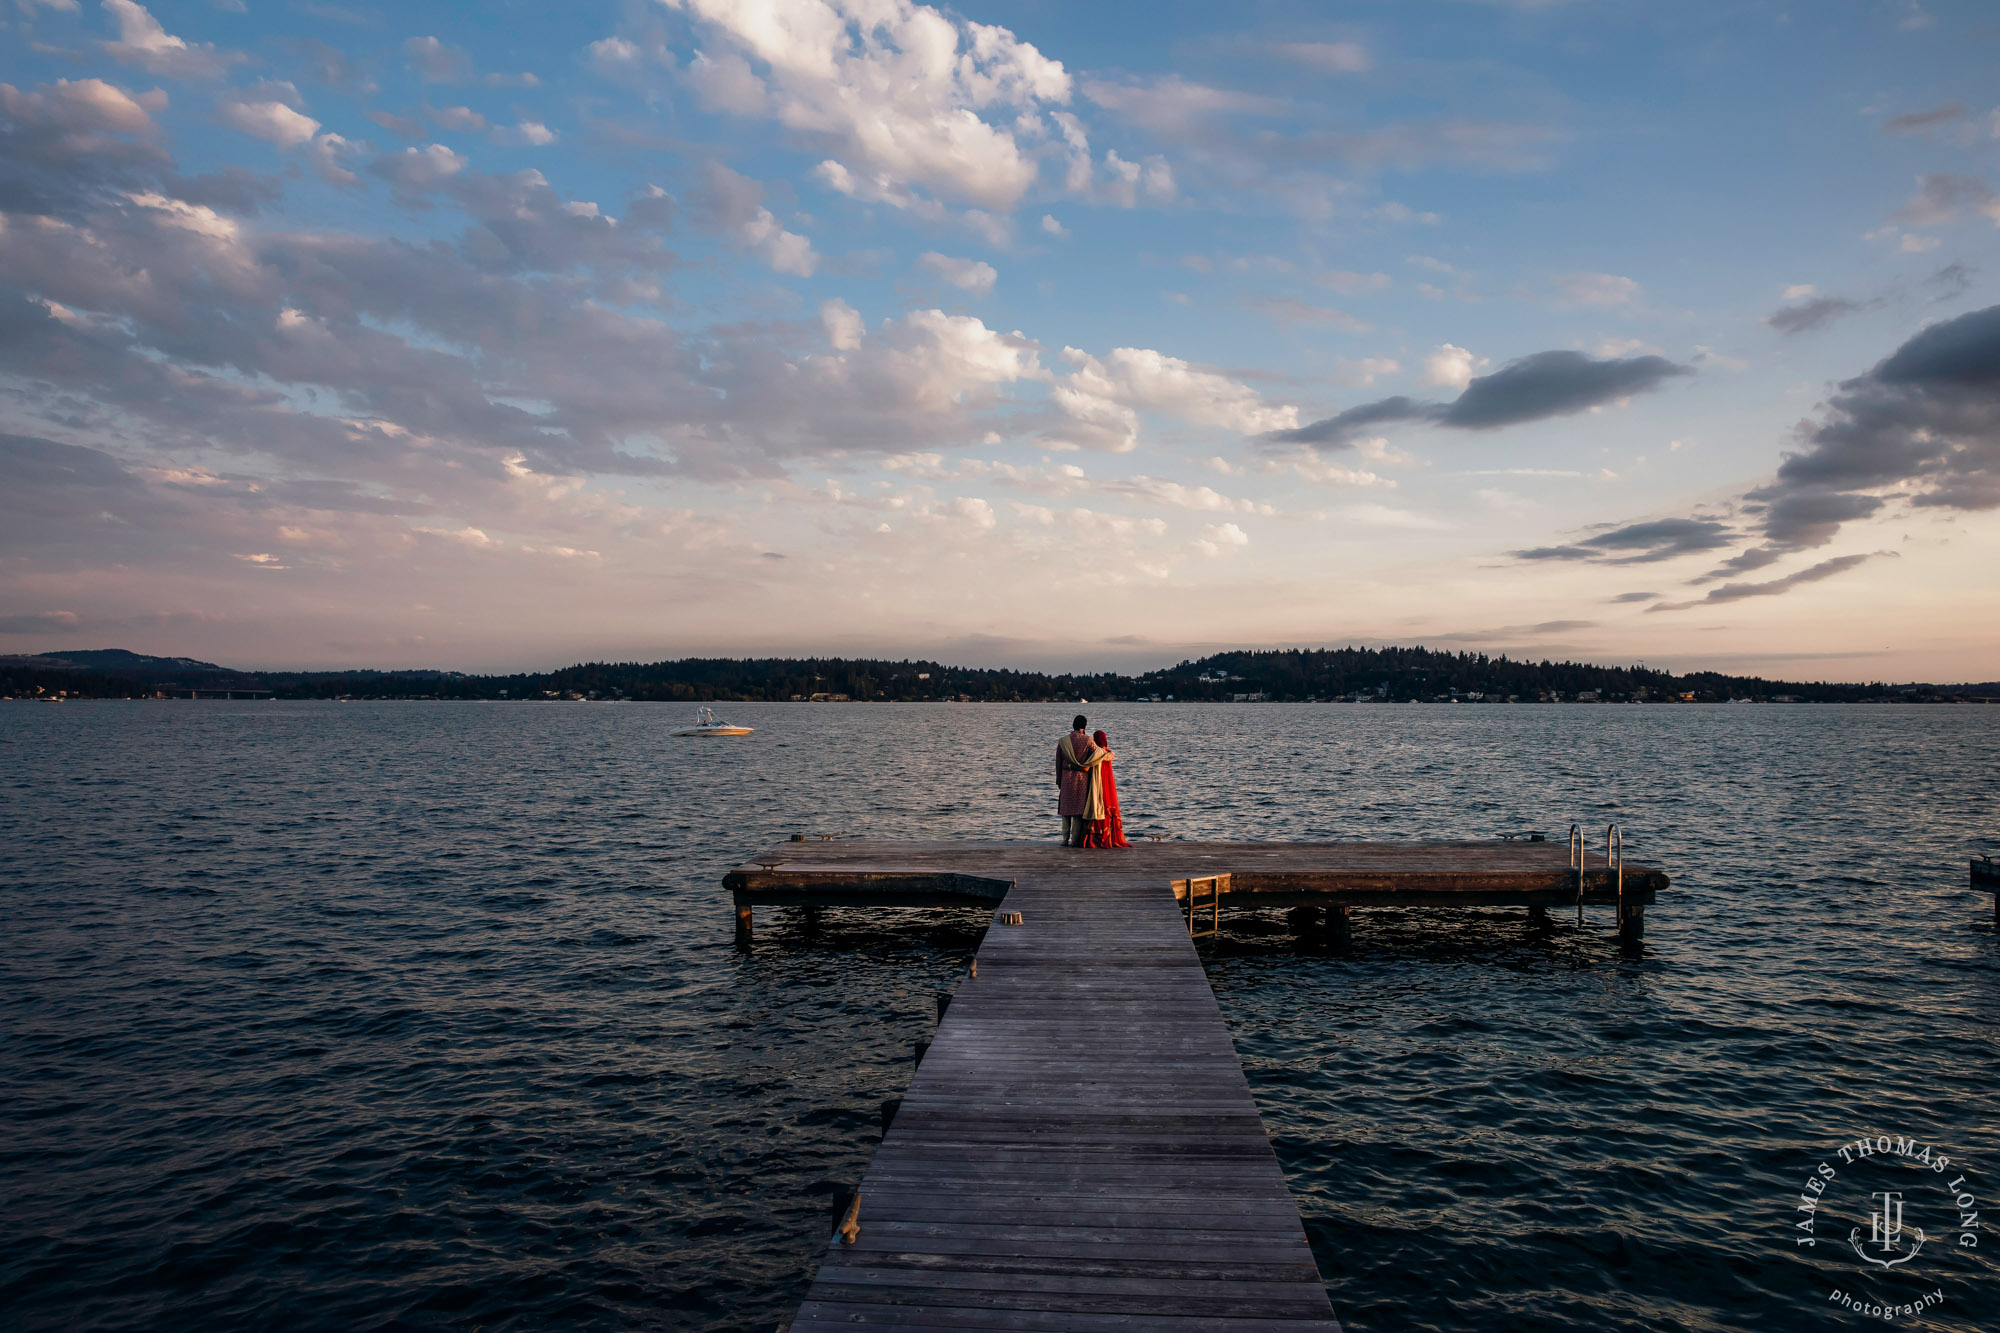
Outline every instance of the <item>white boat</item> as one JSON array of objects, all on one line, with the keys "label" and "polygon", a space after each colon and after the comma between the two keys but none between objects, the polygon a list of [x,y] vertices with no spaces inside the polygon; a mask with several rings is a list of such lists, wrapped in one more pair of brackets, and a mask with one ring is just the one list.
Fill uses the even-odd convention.
[{"label": "white boat", "polygon": [[751,734],[754,728],[727,724],[718,721],[711,708],[704,706],[697,709],[696,725],[672,732],[673,736],[706,737],[731,737]]}]

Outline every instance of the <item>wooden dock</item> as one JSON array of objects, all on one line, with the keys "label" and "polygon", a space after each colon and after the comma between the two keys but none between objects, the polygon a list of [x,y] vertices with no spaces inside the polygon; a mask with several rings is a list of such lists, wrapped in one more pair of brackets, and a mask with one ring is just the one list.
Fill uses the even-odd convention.
[{"label": "wooden dock", "polygon": [[1566,843],[1492,840],[1412,843],[1232,843],[1177,841],[1145,842],[1111,852],[1068,849],[1053,842],[978,841],[926,842],[809,839],[782,843],[730,872],[724,882],[735,898],[739,942],[748,944],[756,906],[836,907],[999,904],[1016,881],[1093,884],[1105,874],[1170,889],[1182,901],[1194,895],[1203,910],[1242,907],[1283,907],[1325,912],[1320,927],[1338,944],[1349,939],[1353,908],[1375,906],[1519,906],[1535,915],[1583,903],[1614,908],[1619,937],[1635,945],[1643,936],[1644,910],[1670,882],[1660,870],[1628,863],[1621,878],[1597,851],[1587,851],[1580,877]]},{"label": "wooden dock", "polygon": [[[1190,933],[1219,902],[1335,908],[1395,902],[1574,904],[1578,884],[1563,847],[1544,844],[1149,844],[1118,851],[1076,851],[1045,843],[793,842],[775,848],[729,874],[745,946],[755,905],[989,904],[998,908],[969,975],[956,989],[854,1200],[847,1234],[834,1234],[791,1329],[1182,1330],[1340,1330]],[[1625,868],[1627,902],[1642,907],[1666,881],[1656,870]],[[1586,900],[1615,903],[1600,860],[1583,875]]]}]

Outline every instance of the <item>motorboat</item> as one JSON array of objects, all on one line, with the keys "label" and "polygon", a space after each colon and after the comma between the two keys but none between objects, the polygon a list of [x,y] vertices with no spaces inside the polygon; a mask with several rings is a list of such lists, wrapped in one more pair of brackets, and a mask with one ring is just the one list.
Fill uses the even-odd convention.
[{"label": "motorboat", "polygon": [[698,708],[695,725],[674,731],[671,735],[694,737],[729,737],[749,735],[755,730],[750,727],[733,725],[719,722],[711,708],[705,706]]}]

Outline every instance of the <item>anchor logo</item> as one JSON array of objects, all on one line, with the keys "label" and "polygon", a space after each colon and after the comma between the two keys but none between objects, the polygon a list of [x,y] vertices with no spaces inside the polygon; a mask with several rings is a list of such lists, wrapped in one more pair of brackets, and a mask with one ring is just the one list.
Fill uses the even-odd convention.
[{"label": "anchor logo", "polygon": [[[1920,1252],[1926,1238],[1921,1228],[1910,1228],[1916,1238],[1906,1253],[1900,1251],[1903,1231],[1903,1194],[1893,1191],[1882,1191],[1872,1195],[1878,1206],[1871,1214],[1871,1233],[1867,1245],[1877,1247],[1879,1254],[1870,1254],[1864,1247],[1858,1226],[1851,1230],[1850,1243],[1859,1257],[1867,1263],[1888,1269],[1907,1262]],[[1882,1257],[1893,1254],[1896,1258]]]}]

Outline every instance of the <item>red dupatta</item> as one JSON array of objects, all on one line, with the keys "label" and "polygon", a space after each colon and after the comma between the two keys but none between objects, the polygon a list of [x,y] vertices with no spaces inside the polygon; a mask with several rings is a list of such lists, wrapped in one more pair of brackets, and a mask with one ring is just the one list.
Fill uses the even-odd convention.
[{"label": "red dupatta", "polygon": [[[1096,780],[1101,782],[1105,813],[1105,819],[1091,821],[1081,846],[1088,848],[1124,848],[1130,846],[1122,831],[1122,819],[1116,788],[1112,760],[1106,758],[1096,766]],[[1108,739],[1105,731],[1099,730],[1092,737],[1100,748],[1109,750]]]}]

